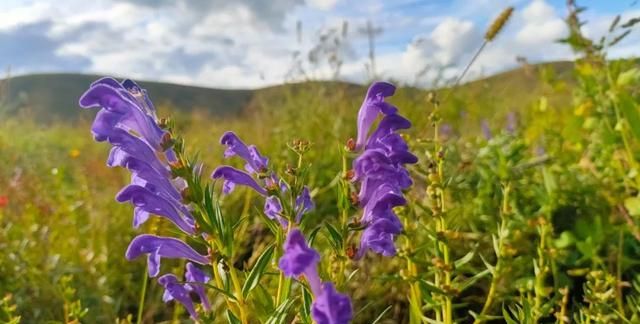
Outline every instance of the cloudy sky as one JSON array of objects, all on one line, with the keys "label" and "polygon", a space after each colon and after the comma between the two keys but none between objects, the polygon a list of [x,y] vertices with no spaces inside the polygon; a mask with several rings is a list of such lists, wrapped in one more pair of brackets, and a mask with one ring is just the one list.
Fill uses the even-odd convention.
[{"label": "cloudy sky", "polygon": [[[355,82],[365,82],[371,74],[366,26],[368,21],[375,32],[375,73],[378,77],[425,85],[441,71],[447,76],[455,76],[480,43],[486,27],[501,10],[510,5],[515,6],[516,12],[504,32],[482,55],[470,74],[470,79],[516,67],[516,56],[526,57],[529,62],[569,59],[573,56],[568,47],[554,42],[566,34],[563,18],[566,14],[565,0],[237,0],[49,0],[0,0],[0,68],[10,68],[12,75],[42,72],[84,72],[225,88],[255,88],[304,78],[327,79],[336,74],[329,61],[332,55],[342,62],[338,78]],[[593,38],[604,35],[616,14],[621,13],[624,20],[640,15],[640,7],[635,0],[583,0],[578,2],[590,9],[583,16],[589,22],[584,27],[585,33]],[[640,55],[640,29],[611,51],[611,56],[624,57]],[[325,43],[321,50],[312,50]]]}]

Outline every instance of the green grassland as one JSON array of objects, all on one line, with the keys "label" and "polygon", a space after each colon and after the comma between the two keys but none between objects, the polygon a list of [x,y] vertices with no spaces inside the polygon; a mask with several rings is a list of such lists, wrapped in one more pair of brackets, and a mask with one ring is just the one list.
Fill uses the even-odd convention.
[{"label": "green grassland", "polygon": [[[639,141],[630,129],[638,112],[638,79],[602,91],[597,66],[565,62],[529,66],[438,92],[438,98],[447,98],[439,109],[441,121],[453,130],[440,135],[445,152],[446,195],[448,231],[434,232],[427,196],[427,166],[432,157],[432,107],[426,90],[402,87],[391,100],[414,125],[404,134],[421,161],[411,169],[416,182],[408,194],[410,205],[399,212],[405,222],[406,234],[398,238],[399,256],[391,259],[373,255],[347,265],[349,273],[358,269],[341,289],[354,299],[355,323],[371,323],[386,308],[381,323],[408,322],[408,288],[418,285],[425,300],[424,314],[430,314],[429,297],[438,295],[438,288],[419,284],[407,278],[407,259],[412,261],[426,279],[435,271],[431,247],[436,237],[446,240],[454,260],[460,260],[453,283],[459,291],[453,294],[459,323],[471,322],[469,311],[480,313],[490,286],[496,286],[495,302],[487,313],[504,317],[503,309],[513,317],[536,306],[543,319],[554,321],[554,313],[562,311],[564,287],[568,288],[567,314],[579,314],[581,310],[604,313],[618,309],[620,301],[627,320],[638,320],[638,305],[628,301],[640,294],[631,286],[637,275],[640,244],[635,236],[638,212],[632,208],[637,193],[635,161],[640,158]],[[132,237],[145,230],[171,234],[171,225],[158,219],[147,223],[139,230],[132,229],[132,207],[115,202],[114,196],[129,180],[125,170],[106,168],[108,144],[93,142],[89,129],[93,113],[76,107],[77,98],[97,76],[39,75],[12,78],[0,118],[0,194],[9,200],[0,210],[0,293],[12,296],[0,310],[0,321],[14,312],[26,323],[63,322],[77,316],[87,323],[111,323],[137,313],[140,289],[146,265],[144,260],[126,261],[123,253]],[[344,144],[356,134],[356,115],[366,88],[352,84],[313,82],[248,91],[217,90],[142,82],[156,103],[161,116],[171,116],[188,149],[205,163],[205,177],[223,161],[219,137],[225,130],[233,130],[247,142],[257,145],[279,172],[297,159],[287,145],[298,138],[312,142],[312,150],[303,158],[312,168],[308,181],[318,208],[304,221],[305,230],[321,227],[315,245],[323,255],[322,273],[331,278],[335,259],[345,254],[334,250],[325,223],[337,223],[339,211],[339,185]],[[230,218],[246,219],[234,240],[239,252],[233,264],[247,272],[272,238],[260,217],[261,207],[248,189],[222,199],[223,212]],[[144,317],[148,323],[188,318],[180,307],[162,303],[160,286],[151,280],[146,297]],[[618,127],[609,113],[613,95],[631,97],[631,107]],[[632,70],[636,62],[611,62],[606,71],[617,76]],[[264,287],[276,285],[276,265],[270,265],[270,273],[261,280]],[[214,305],[223,322],[224,299],[213,293]],[[481,124],[486,118],[494,136],[490,139],[482,138]],[[508,115],[513,113],[518,121],[514,130],[507,131]],[[166,271],[182,267],[181,262],[162,262]],[[620,136],[632,138],[626,151]],[[486,264],[501,267],[491,276]],[[533,264],[546,266],[541,275]],[[505,198],[504,189],[508,183],[511,195]]]}]

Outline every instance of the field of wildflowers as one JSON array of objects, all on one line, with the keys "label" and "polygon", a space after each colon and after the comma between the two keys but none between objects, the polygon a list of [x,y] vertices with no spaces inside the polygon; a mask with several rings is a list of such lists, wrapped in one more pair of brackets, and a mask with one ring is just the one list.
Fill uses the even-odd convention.
[{"label": "field of wildflowers", "polygon": [[[379,80],[357,93],[341,83],[312,83],[267,93],[240,118],[178,115],[169,107],[154,107],[153,95],[131,80],[98,79],[81,96],[77,113],[96,118],[43,126],[23,117],[1,116],[0,137],[0,321],[10,323],[174,323],[195,321],[210,323],[640,323],[640,70],[636,60],[608,60],[607,53],[638,21],[612,21],[610,38],[592,42],[581,33],[577,7],[566,20],[571,32],[566,42],[580,58],[573,62],[573,85],[562,86],[542,67],[538,81],[545,94],[517,108],[497,106],[496,101],[465,94],[458,85],[433,92],[404,88]],[[512,12],[507,9],[487,31],[483,48],[494,39]],[[479,120],[471,111],[494,111],[494,118]]]}]

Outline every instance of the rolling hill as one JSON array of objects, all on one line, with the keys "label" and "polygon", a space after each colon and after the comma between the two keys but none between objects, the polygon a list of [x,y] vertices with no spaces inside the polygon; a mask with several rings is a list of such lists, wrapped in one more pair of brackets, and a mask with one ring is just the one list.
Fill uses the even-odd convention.
[{"label": "rolling hill", "polygon": [[[102,76],[96,75],[70,74],[35,74],[13,77],[5,80],[5,102],[11,103],[4,108],[10,114],[26,115],[40,122],[46,122],[75,119],[78,111],[77,101],[79,97],[87,88],[90,83]],[[187,112],[194,110],[204,111],[217,116],[232,116],[237,115],[256,102],[257,96],[263,93],[273,94],[287,87],[294,90],[305,89],[306,83],[282,85],[254,90],[225,90],[140,80],[140,84],[148,90],[157,106],[168,105],[177,110]],[[456,94],[467,96],[494,96],[504,101],[516,103],[535,98],[543,92],[539,80],[542,69],[553,69],[557,80],[571,81],[571,62],[555,62],[526,66],[465,84],[456,89]],[[361,96],[364,86],[335,82],[331,82],[332,85],[348,87],[348,93]],[[412,89],[409,91],[420,93],[425,90]]]}]

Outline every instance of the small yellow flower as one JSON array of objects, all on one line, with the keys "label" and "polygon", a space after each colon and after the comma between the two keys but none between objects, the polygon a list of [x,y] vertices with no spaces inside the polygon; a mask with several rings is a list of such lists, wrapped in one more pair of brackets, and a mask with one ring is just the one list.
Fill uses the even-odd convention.
[{"label": "small yellow flower", "polygon": [[77,149],[73,149],[69,151],[69,156],[72,158],[76,158],[80,156],[80,151]]}]

